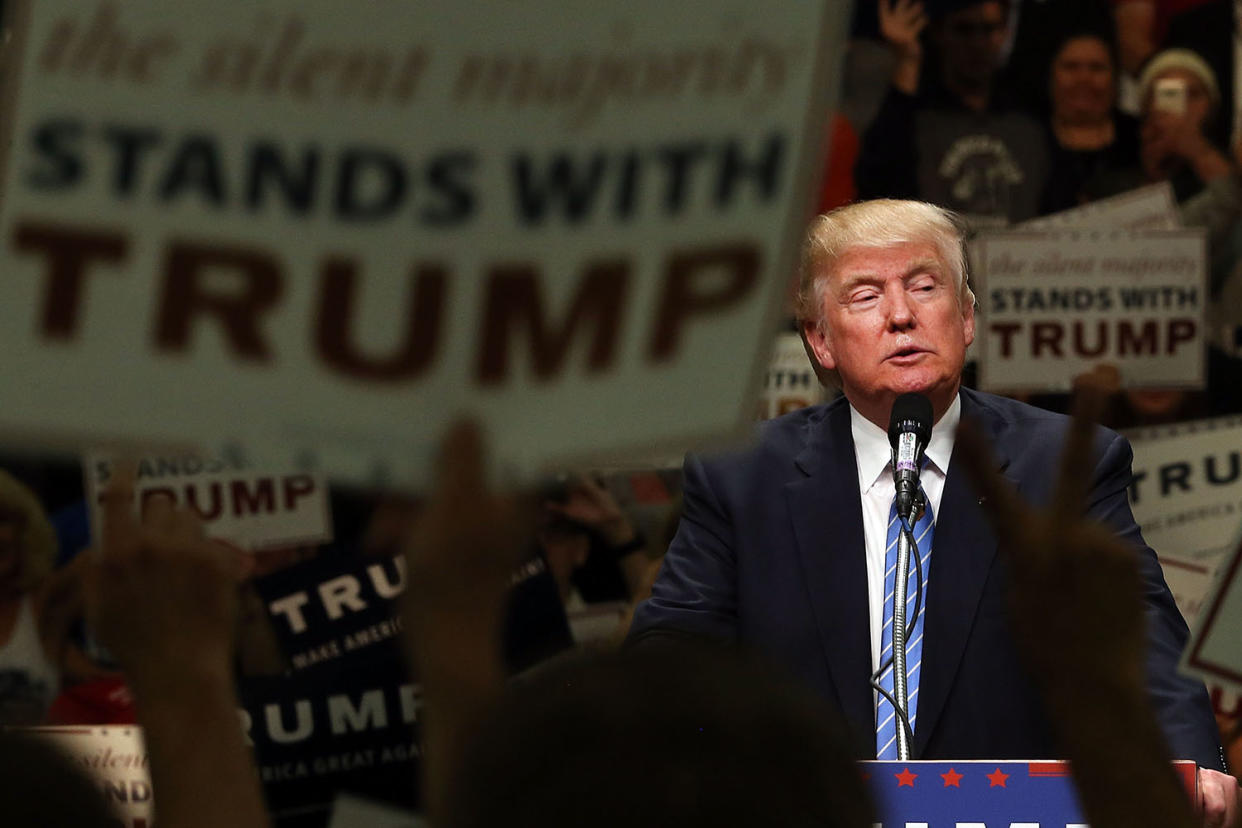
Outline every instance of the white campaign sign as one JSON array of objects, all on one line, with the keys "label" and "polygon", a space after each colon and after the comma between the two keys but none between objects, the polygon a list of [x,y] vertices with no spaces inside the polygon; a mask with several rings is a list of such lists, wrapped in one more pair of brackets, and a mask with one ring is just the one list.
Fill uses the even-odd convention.
[{"label": "white campaign sign", "polygon": [[1045,230],[1093,228],[1124,228],[1136,230],[1172,230],[1182,227],[1172,187],[1169,182],[1163,181],[1063,211],[1023,222],[1013,228],[1023,230]]},{"label": "white campaign sign", "polygon": [[66,726],[23,727],[19,729],[58,748],[100,788],[104,797],[126,828],[146,828],[153,825],[153,801],[148,756],[140,727],[132,726]]},{"label": "white campaign sign", "polygon": [[1131,507],[1148,544],[1158,553],[1167,580],[1182,613],[1193,628],[1219,568],[1229,555],[1242,523],[1242,418],[1222,418],[1131,431],[1126,433],[1134,449],[1133,471],[1135,476],[1130,492]]},{"label": "white campaign sign", "polygon": [[1074,377],[1104,362],[1117,366],[1126,387],[1198,388],[1205,382],[1205,361],[1206,241],[1201,231],[1060,230],[1041,233],[997,233],[977,240],[978,294],[981,309],[979,358],[981,387],[990,390],[1069,390]]},{"label": "white campaign sign", "polygon": [[467,411],[483,423],[499,460],[519,468],[731,434],[749,422],[822,152],[822,121],[834,105],[848,5],[834,2],[718,0],[706,3],[501,0],[341,3],[337,0],[275,0],[261,4],[183,0],[172,15],[165,0],[22,0],[17,2],[6,98],[0,245],[1,436],[81,444],[80,436],[199,444],[211,452],[263,447],[355,482],[404,483],[424,477],[435,443],[452,419]]},{"label": "white campaign sign", "polygon": [[826,389],[820,384],[806,352],[800,335],[792,332],[783,332],[777,335],[772,350],[772,358],[765,378],[763,391],[760,397],[758,419],[768,419],[780,416],[795,410],[823,402],[827,395]]},{"label": "white campaign sign", "polygon": [[1235,690],[1242,690],[1242,543],[1238,543],[1227,562],[1222,566],[1213,590],[1205,602],[1202,619],[1194,631],[1182,659],[1183,669]]},{"label": "white campaign sign", "polygon": [[[136,462],[135,507],[140,509],[150,497],[158,493],[169,495],[177,504],[194,508],[203,520],[208,536],[249,550],[328,543],[333,540],[327,483],[321,474],[293,471],[257,470],[223,457],[182,454],[140,457]],[[83,467],[93,537],[100,538],[101,518],[100,496],[114,472],[114,463],[106,452],[91,452],[84,456]]]}]

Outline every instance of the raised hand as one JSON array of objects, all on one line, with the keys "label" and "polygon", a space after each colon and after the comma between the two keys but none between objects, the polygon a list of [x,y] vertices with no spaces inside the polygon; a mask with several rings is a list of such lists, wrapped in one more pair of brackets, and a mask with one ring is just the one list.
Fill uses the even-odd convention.
[{"label": "raised hand", "polygon": [[155,807],[164,828],[266,828],[268,823],[251,750],[244,744],[232,676],[232,635],[237,614],[237,582],[242,570],[238,550],[206,538],[198,515],[163,496],[150,497],[138,518],[133,513],[133,467],[119,469],[103,496],[103,533],[85,574],[87,617],[93,629],[121,665],[134,690],[137,713],[149,753]]},{"label": "raised hand", "polygon": [[481,719],[503,690],[504,675],[501,657],[501,621],[510,578],[534,535],[534,509],[517,499],[496,493],[486,485],[484,445],[477,427],[464,421],[453,425],[442,442],[433,491],[406,542],[407,582],[404,610],[408,646],[421,683],[427,713],[423,727],[424,801],[434,824],[439,822],[464,746],[470,742]]},{"label": "raised hand", "polygon": [[238,550],[205,537],[200,518],[190,509],[177,507],[169,497],[157,494],[146,501],[140,517],[134,514],[133,469],[120,470],[102,496],[103,533],[85,574],[87,617],[91,627],[139,690],[206,678],[227,679],[231,674],[232,631],[237,615],[237,580],[242,568]]},{"label": "raised hand", "polygon": [[404,545],[408,572],[405,611],[409,625],[410,643],[420,667],[426,668],[429,659],[442,668],[463,664],[463,651],[485,647],[488,655],[498,654],[499,627],[511,576],[534,537],[533,511],[517,499],[493,492],[486,484],[483,440],[477,428],[468,422],[453,425],[442,442],[433,491]]},{"label": "raised hand", "polygon": [[571,521],[594,531],[608,544],[615,547],[628,542],[634,538],[635,532],[630,522],[614,498],[603,486],[585,475],[571,481],[564,501],[548,501],[543,504],[546,509]]},{"label": "raised hand", "polygon": [[922,55],[921,33],[929,22],[921,0],[878,0],[879,25],[881,34],[899,58],[919,60]]}]

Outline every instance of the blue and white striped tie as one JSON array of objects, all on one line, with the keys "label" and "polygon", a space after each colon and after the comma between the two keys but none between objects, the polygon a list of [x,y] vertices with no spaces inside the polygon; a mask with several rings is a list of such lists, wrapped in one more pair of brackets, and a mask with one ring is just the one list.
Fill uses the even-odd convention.
[{"label": "blue and white striped tie", "polygon": [[[907,642],[906,658],[907,676],[908,716],[912,733],[915,727],[920,675],[924,617],[927,603],[928,567],[932,548],[934,518],[929,500],[925,509],[913,527],[920,558],[923,584],[921,603]],[[880,663],[890,662],[880,677],[880,684],[888,693],[893,694],[892,641],[897,543],[901,527],[896,515],[896,503],[895,498],[890,513],[887,534],[885,561],[885,597],[883,611],[884,625],[882,629]],[[877,694],[876,724],[877,760],[894,760],[898,758],[896,741],[897,729],[900,725],[892,706],[882,695]],[[914,565],[911,561],[907,592],[906,615],[908,628],[917,589],[917,578]]]}]

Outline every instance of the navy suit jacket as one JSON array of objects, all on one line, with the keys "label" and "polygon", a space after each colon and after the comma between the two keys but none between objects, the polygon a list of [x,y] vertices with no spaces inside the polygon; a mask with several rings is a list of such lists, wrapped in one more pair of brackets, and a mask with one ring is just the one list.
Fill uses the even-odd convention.
[{"label": "navy suit jacket", "polygon": [[[743,451],[707,459],[689,456],[685,464],[684,513],[651,597],[636,610],[629,641],[691,636],[747,645],[776,660],[841,711],[850,726],[859,758],[875,758],[868,603],[861,501],[847,402],[842,398],[827,405],[802,410],[761,425],[758,442]],[[1044,708],[1014,646],[1008,618],[1007,565],[967,475],[954,459],[950,464],[935,531],[934,550],[929,568],[919,708],[912,750],[915,759],[1035,759],[1058,757]],[[1088,512],[1135,546],[1144,582],[1149,628],[1148,682],[1151,696],[1175,756],[1221,770],[1222,763],[1215,721],[1203,683],[1179,676],[1175,667],[1188,634],[1152,550],[1144,543],[1127,501],[1132,451],[1122,436],[1100,428]],[[991,440],[1002,472],[1031,503],[1048,503],[1069,418],[1007,399],[962,389],[962,415],[979,423]]]}]

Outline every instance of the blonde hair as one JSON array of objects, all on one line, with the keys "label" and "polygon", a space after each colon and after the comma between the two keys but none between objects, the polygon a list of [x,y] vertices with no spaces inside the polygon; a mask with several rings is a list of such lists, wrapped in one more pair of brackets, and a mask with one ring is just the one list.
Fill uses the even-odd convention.
[{"label": "blonde hair", "polygon": [[0,508],[20,516],[24,521],[19,546],[23,554],[17,587],[24,592],[36,587],[54,568],[57,546],[55,533],[38,498],[30,489],[7,472],[0,470]]},{"label": "blonde hair", "polygon": [[[965,227],[963,220],[951,211],[925,202],[891,199],[876,199],[843,206],[816,217],[809,226],[801,251],[799,271],[799,286],[795,301],[795,309],[799,322],[812,322],[819,326],[826,324],[823,312],[825,282],[836,261],[849,250],[861,248],[885,248],[911,242],[925,242],[935,247],[938,256],[956,282],[958,303],[963,313],[976,302],[968,281],[964,243]],[[838,373],[822,368],[807,344],[807,350],[820,381],[829,385],[840,386]]]}]

